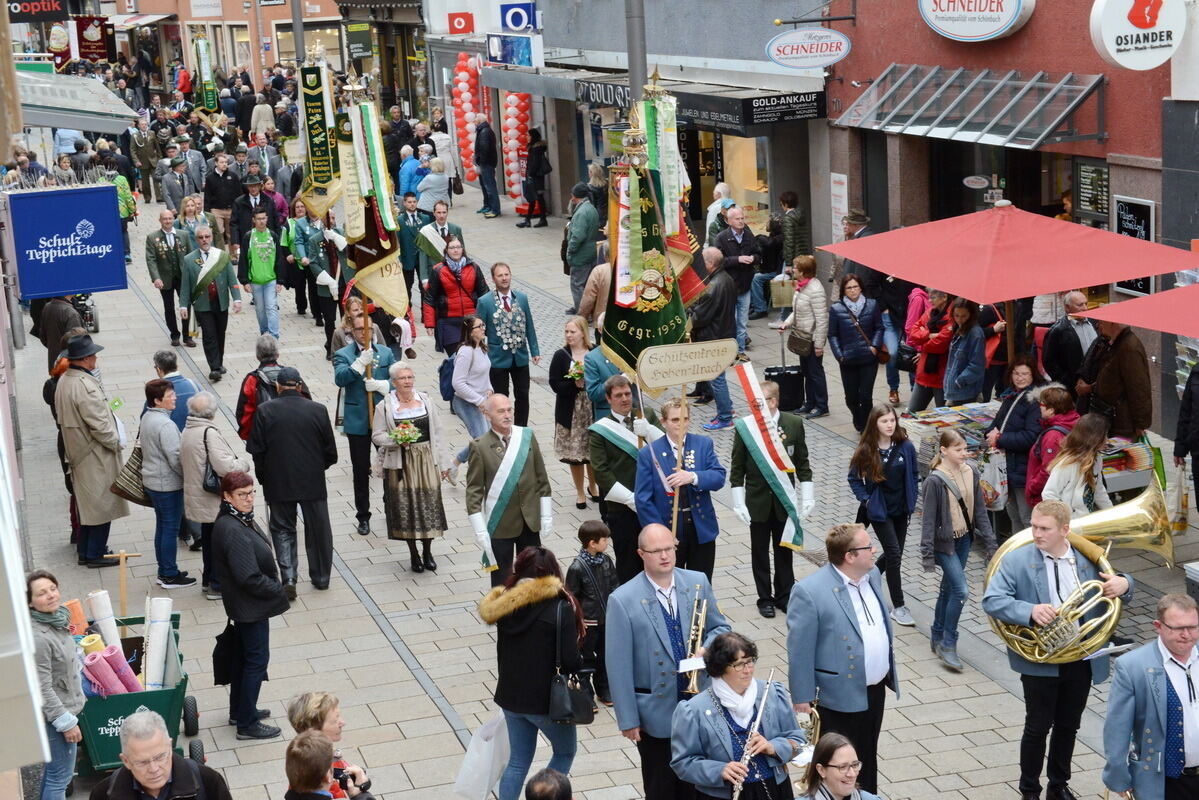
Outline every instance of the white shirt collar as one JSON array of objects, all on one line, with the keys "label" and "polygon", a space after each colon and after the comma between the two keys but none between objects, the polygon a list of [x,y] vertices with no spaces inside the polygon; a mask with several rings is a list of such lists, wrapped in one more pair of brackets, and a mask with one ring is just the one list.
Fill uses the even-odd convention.
[{"label": "white shirt collar", "polygon": [[1065,553],[1060,557],[1054,557],[1046,551],[1042,551],[1043,558],[1048,562],[1056,560],[1059,561],[1068,561],[1075,560],[1075,555],[1071,545],[1067,541],[1067,547]]},{"label": "white shirt collar", "polygon": [[623,415],[613,410],[610,411],[612,417],[618,422],[622,425],[627,415]]},{"label": "white shirt collar", "polygon": [[834,569],[842,579],[847,586],[851,586],[859,590],[869,582],[869,574],[864,576],[856,582],[853,580],[836,566],[834,565]]},{"label": "white shirt collar", "polygon": [[778,425],[780,418],[780,411],[776,410],[773,415],[769,417],[770,422],[776,426]]},{"label": "white shirt collar", "polygon": [[[1173,656],[1165,646],[1160,637],[1157,640],[1159,652],[1162,658],[1163,665],[1169,669],[1169,662],[1179,663]],[[1199,647],[1193,646],[1189,657],[1185,663],[1182,663],[1182,667],[1188,671],[1194,666],[1199,658]]]}]

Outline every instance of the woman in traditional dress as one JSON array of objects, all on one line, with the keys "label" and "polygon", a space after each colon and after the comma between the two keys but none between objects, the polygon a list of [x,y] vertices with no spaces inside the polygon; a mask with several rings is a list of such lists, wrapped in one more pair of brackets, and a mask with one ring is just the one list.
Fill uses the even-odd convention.
[{"label": "woman in traditional dress", "polygon": [[[407,363],[401,361],[392,365],[388,374],[394,389],[376,405],[372,430],[372,442],[378,447],[383,469],[384,501],[389,539],[407,540],[413,572],[436,571],[437,565],[431,553],[431,539],[442,537],[447,526],[439,482],[447,475],[449,466],[442,425],[435,405],[427,393],[414,391],[414,373]],[[423,553],[418,554],[416,540],[421,540]]]},{"label": "woman in traditional dress", "polygon": [[589,494],[593,501],[599,503],[598,490],[589,461],[588,429],[594,420],[592,404],[584,388],[583,373],[583,360],[588,351],[588,333],[585,318],[575,315],[565,321],[565,345],[553,354],[549,369],[549,385],[556,395],[554,448],[556,457],[569,466],[576,491],[576,505],[578,509],[587,509],[586,498],[584,494],[584,472],[590,489]]}]

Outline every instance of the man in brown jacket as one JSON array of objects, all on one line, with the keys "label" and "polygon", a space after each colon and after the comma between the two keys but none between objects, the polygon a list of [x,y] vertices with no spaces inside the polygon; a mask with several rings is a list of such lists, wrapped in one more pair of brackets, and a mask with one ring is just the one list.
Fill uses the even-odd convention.
[{"label": "man in brown jacket", "polygon": [[1100,358],[1094,383],[1089,384],[1079,378],[1076,387],[1080,399],[1089,397],[1089,410],[1107,416],[1110,421],[1110,435],[1138,439],[1152,424],[1152,387],[1147,356],[1143,344],[1128,326],[1101,320],[1098,325],[1100,335],[1110,343]]},{"label": "man in brown jacket", "polygon": [[94,343],[89,335],[84,334],[69,340],[66,353],[69,367],[59,380],[55,395],[55,407],[76,496],[80,525],[77,541],[78,564],[94,568],[116,565],[117,560],[105,558],[111,521],[129,515],[127,502],[109,490],[122,466],[122,433],[99,381],[94,374],[98,353],[105,348]]}]

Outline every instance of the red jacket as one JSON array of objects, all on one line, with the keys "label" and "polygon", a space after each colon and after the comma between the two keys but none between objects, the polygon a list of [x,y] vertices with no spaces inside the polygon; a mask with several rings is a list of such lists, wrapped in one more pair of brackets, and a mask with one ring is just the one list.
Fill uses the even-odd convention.
[{"label": "red jacket", "polygon": [[1059,430],[1049,430],[1056,425],[1071,431],[1080,418],[1077,411],[1071,410],[1063,414],[1058,414],[1048,419],[1041,418],[1042,432],[1030,451],[1026,479],[1025,494],[1030,507],[1034,506],[1042,500],[1041,494],[1049,476],[1049,466],[1060,451],[1062,442],[1067,434]]},{"label": "red jacket", "polygon": [[[929,308],[913,326],[908,335],[908,343],[919,351],[915,375],[916,384],[937,390],[943,387],[943,381],[948,361],[947,355],[953,335],[953,326],[948,314],[948,309],[944,312],[946,317],[937,333],[930,333],[928,326],[933,309]],[[936,362],[931,371],[927,371],[930,354],[936,357]]]},{"label": "red jacket", "polygon": [[487,293],[488,287],[480,269],[475,262],[468,260],[457,277],[444,262],[433,269],[427,288],[426,299],[422,311],[423,323],[426,328],[434,327],[436,320],[459,318],[477,313],[475,301]]}]

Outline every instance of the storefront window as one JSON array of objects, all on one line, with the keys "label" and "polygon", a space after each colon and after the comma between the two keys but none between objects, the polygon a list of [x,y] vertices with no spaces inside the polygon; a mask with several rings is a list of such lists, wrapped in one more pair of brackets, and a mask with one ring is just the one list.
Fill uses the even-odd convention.
[{"label": "storefront window", "polygon": [[[344,68],[341,45],[340,26],[335,22],[316,22],[304,24],[304,45],[306,49],[317,44],[323,46],[327,61],[333,69],[340,70]],[[278,45],[278,59],[282,62],[296,62],[296,57],[294,40],[291,23],[276,25],[276,37]]]},{"label": "storefront window", "polygon": [[236,65],[246,65],[251,63],[251,59],[250,42],[248,28],[244,26],[231,26],[229,30],[231,43],[234,55],[234,61]]},{"label": "storefront window", "polygon": [[767,183],[767,141],[764,137],[746,138],[728,135],[718,135],[722,145],[723,180],[730,185],[736,203],[750,214],[755,211],[768,211],[770,204],[769,189]]}]

